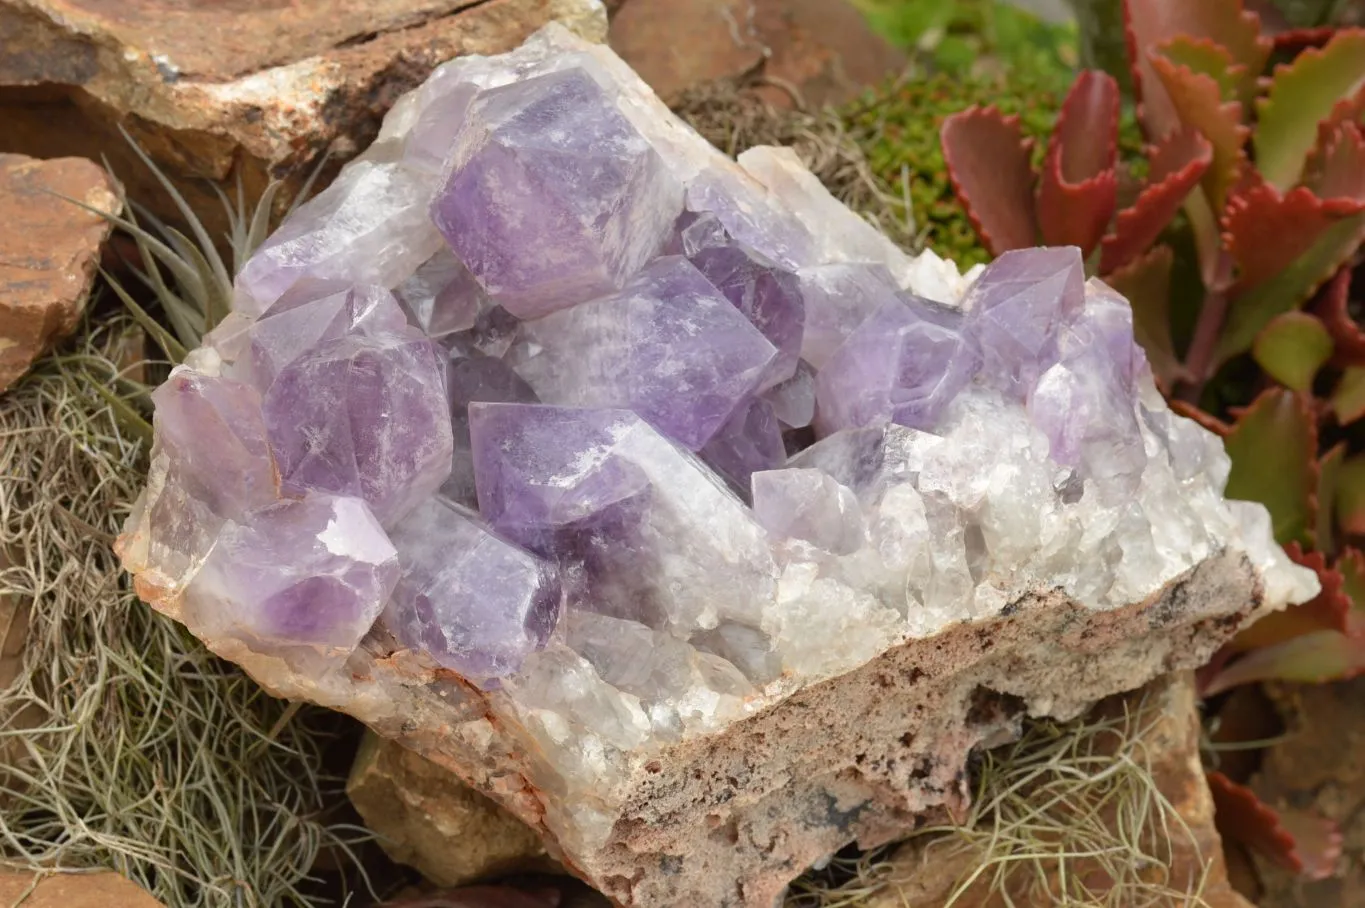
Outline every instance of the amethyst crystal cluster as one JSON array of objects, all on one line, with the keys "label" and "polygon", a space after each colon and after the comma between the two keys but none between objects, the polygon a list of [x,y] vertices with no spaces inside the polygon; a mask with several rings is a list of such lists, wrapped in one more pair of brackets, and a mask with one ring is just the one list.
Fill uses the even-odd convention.
[{"label": "amethyst crystal cluster", "polygon": [[568,849],[603,842],[614,815],[602,792],[654,749],[723,727],[812,682],[850,671],[893,646],[964,620],[995,618],[1028,590],[1054,589],[1095,610],[1138,602],[1217,552],[1246,552],[1275,603],[1311,594],[1312,582],[1282,559],[1261,506],[1222,500],[1229,464],[1216,438],[1168,410],[1154,387],[1124,299],[1092,279],[1072,247],[1014,251],[967,277],[929,253],[910,258],[827,194],[789,151],[757,148],[731,163],[676,120],[611,53],[549,28],[510,55],[452,61],[392,110],[375,145],[290,218],[243,268],[232,314],[157,392],[152,477],[121,545],[143,595],[217,645],[264,655],[297,674],[359,678],[357,648],[452,672],[480,689],[538,758],[539,785],[561,801],[543,820]]}]

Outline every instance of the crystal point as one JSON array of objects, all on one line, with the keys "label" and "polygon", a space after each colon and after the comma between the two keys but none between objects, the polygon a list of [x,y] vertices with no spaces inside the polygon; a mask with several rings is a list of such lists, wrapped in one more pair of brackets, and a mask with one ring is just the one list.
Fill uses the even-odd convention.
[{"label": "crystal point", "polygon": [[655,150],[620,113],[587,71],[570,69],[485,91],[473,104],[455,146],[449,177],[432,205],[433,220],[454,251],[495,301],[520,318],[536,317],[618,290],[662,245],[682,206],[682,191]]}]

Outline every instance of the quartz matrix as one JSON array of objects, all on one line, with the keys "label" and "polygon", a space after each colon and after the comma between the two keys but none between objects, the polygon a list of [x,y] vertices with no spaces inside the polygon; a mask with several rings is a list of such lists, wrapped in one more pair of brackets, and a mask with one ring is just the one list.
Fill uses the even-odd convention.
[{"label": "quartz matrix", "polygon": [[[1264,508],[1221,498],[1229,464],[1217,438],[1166,408],[1134,336],[1128,302],[1086,274],[1075,248],[1014,251],[966,277],[931,253],[911,258],[827,194],[788,150],[754,149],[731,163],[676,120],[612,54],[550,27],[511,55],[454,60],[394,107],[374,145],[258,249],[238,278],[233,313],[157,392],[152,476],[120,546],[144,596],[277,689],[420,729],[415,746],[518,765],[514,773],[460,770],[534,822],[619,902],[664,904],[657,881],[619,882],[591,858],[614,836],[631,777],[657,771],[658,756],[743,722],[800,691],[958,623],[995,621],[1040,589],[1098,613],[1142,602],[1208,560],[1233,552],[1252,568],[1271,606],[1313,594],[1312,583],[1275,548]],[[739,882],[732,904],[761,905],[772,890]],[[406,706],[385,672],[407,678]]]}]

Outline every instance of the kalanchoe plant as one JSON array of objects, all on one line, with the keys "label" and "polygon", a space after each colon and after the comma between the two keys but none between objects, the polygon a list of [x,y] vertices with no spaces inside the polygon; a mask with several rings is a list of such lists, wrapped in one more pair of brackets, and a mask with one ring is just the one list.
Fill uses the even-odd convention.
[{"label": "kalanchoe plant", "polygon": [[[1123,11],[1137,114],[1149,146],[1136,168],[1118,160],[1115,139],[1121,101],[1118,84],[1106,73],[1081,72],[1062,107],[1038,170],[1016,120],[989,107],[968,109],[947,119],[940,137],[951,179],[985,245],[995,254],[1036,243],[1077,245],[1085,251],[1089,267],[1133,301],[1135,329],[1161,386],[1180,409],[1223,436],[1233,464],[1228,496],[1261,501],[1270,509],[1277,538],[1295,560],[1316,570],[1323,584],[1320,597],[1248,627],[1200,676],[1206,695],[1262,680],[1327,681],[1365,673],[1365,389],[1365,333],[1356,322],[1354,301],[1365,281],[1352,282],[1365,238],[1365,28],[1302,28],[1276,21],[1270,30],[1239,0],[1123,0]],[[1270,810],[1234,780],[1217,775],[1211,780],[1229,831],[1306,875],[1330,874],[1337,830],[1309,817]],[[1132,178],[1145,162],[1145,179]]]}]

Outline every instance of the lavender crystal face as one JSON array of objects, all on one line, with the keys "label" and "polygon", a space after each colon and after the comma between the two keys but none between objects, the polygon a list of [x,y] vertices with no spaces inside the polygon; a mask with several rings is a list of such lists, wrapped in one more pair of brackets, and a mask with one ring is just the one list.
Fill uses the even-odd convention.
[{"label": "lavender crystal face", "polygon": [[743,498],[748,499],[750,494],[750,478],[755,472],[777,468],[785,462],[786,454],[779,420],[772,405],[762,398],[753,398],[740,404],[730,418],[699,452],[701,459],[724,477]]},{"label": "lavender crystal face", "polygon": [[280,300],[248,329],[245,349],[232,368],[230,373],[255,386],[264,395],[283,367],[326,342],[354,334],[361,335],[402,332],[406,325],[405,316],[391,293],[383,288],[370,285],[359,285],[317,299],[297,301]]},{"label": "lavender crystal face", "polygon": [[427,500],[392,529],[391,538],[398,552],[401,575],[385,613],[385,622],[401,643],[429,654],[437,663],[470,678],[484,680],[502,677],[517,671],[527,656],[545,645],[559,615],[562,596],[559,580],[552,566],[493,533],[472,512],[440,497]]},{"label": "lavender crystal face", "polygon": [[[470,405],[470,428],[480,512],[504,536],[556,561],[568,587],[569,608],[593,611],[683,633],[714,626],[721,616],[754,621],[773,594],[774,568],[761,531],[748,510],[701,464],[630,411],[477,403]],[[689,553],[686,558],[675,557],[679,546]]]},{"label": "lavender crystal face", "polygon": [[759,389],[778,354],[771,342],[685,258],[665,257],[656,260],[619,293],[525,323],[518,344],[509,354],[509,361],[547,404],[631,409],[668,436],[694,452],[706,444],[732,414],[739,403]]},{"label": "lavender crystal face", "polygon": [[411,323],[431,337],[436,338],[472,329],[481,313],[493,305],[466,267],[447,249],[443,249],[421,266],[395,290],[395,296]]},{"label": "lavender crystal face", "polygon": [[973,285],[964,306],[970,314],[970,329],[983,353],[983,376],[1000,390],[1022,400],[1040,374],[1056,361],[1055,340],[1059,327],[1082,308],[1085,299],[1084,272],[1079,250],[1071,246],[1008,252],[993,261]]},{"label": "lavender crystal face", "polygon": [[456,254],[495,301],[522,319],[540,316],[620,289],[661,247],[682,205],[682,191],[657,153],[614,106],[601,87],[583,70],[571,69],[488,90],[475,99],[452,152],[451,173],[431,208],[433,220]]},{"label": "lavender crystal face", "polygon": [[208,558],[185,592],[187,612],[212,633],[241,639],[268,649],[302,647],[344,655],[354,648],[376,619],[399,579],[399,565],[395,548],[362,500],[314,493],[297,500],[284,500],[256,510],[224,528]]},{"label": "lavender crystal face", "polygon": [[966,335],[962,313],[907,295],[886,304],[863,323],[832,355],[816,378],[817,428],[824,434],[888,420],[913,428],[932,430],[978,369],[982,360],[971,337]]},{"label": "lavender crystal face", "polygon": [[[148,481],[117,548],[143,596],[282,694],[329,703],[439,758],[548,832],[569,863],[622,904],[774,905],[787,878],[848,840],[851,822],[874,831],[944,797],[981,728],[954,715],[905,744],[907,713],[895,702],[877,730],[823,722],[816,765],[769,734],[810,721],[810,705],[866,693],[874,661],[892,667],[964,621],[970,638],[1008,623],[1022,698],[1051,703],[1082,659],[1090,692],[1104,653],[1132,653],[1198,622],[1209,646],[1219,642],[1217,583],[1276,605],[1313,596],[1317,581],[1285,560],[1262,507],[1222,499],[1229,463],[1219,440],[1167,408],[1133,339],[1130,306],[1084,272],[1077,249],[1020,249],[966,275],[930,252],[911,257],[830,194],[789,149],[751,149],[732,162],[677,120],[612,52],[551,28],[508,55],[457,57],[392,108],[377,141],[260,247],[236,279],[233,311],[158,391]],[[1132,609],[1181,577],[1201,585],[1176,626],[1098,643],[1083,655],[1028,642],[1061,605],[1012,610],[1026,596],[1066,605],[1068,620],[1123,635],[1126,619],[1091,621],[1088,611]],[[944,646],[943,673],[883,694],[962,702],[994,655],[959,669]],[[940,737],[960,748],[925,781],[879,768],[941,756]]]},{"label": "lavender crystal face", "polygon": [[284,494],[300,495],[313,490],[360,497],[367,501],[381,522],[389,526],[437,490],[449,475],[453,443],[443,369],[436,345],[423,337],[397,333],[368,336],[356,334],[329,341],[284,367],[264,397],[263,411]]},{"label": "lavender crystal face", "polygon": [[795,373],[800,355],[805,317],[803,297],[795,275],[765,260],[761,256],[735,244],[700,247],[687,260],[740,311],[778,351],[760,386],[765,389],[791,378]]}]

